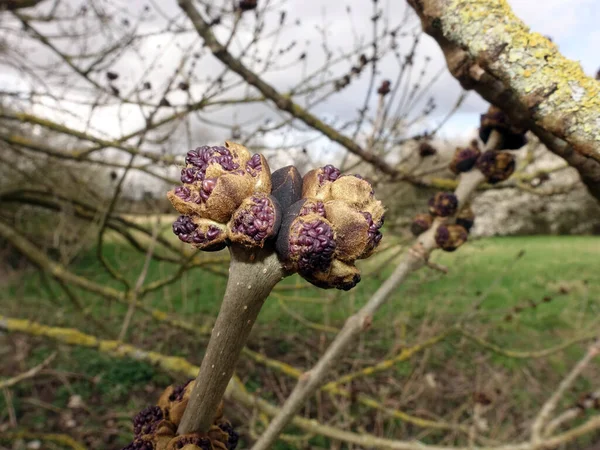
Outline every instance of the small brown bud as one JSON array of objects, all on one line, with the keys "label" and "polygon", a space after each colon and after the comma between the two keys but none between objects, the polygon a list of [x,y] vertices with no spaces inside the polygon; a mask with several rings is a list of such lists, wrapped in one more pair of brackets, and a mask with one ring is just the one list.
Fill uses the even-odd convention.
[{"label": "small brown bud", "polygon": [[513,155],[507,152],[502,152],[490,150],[483,153],[477,161],[477,168],[483,173],[486,178],[488,183],[495,184],[506,180],[511,176],[515,169],[516,163]]},{"label": "small brown bud", "polygon": [[479,131],[479,137],[486,144],[492,131],[495,130],[502,134],[502,148],[508,150],[521,148],[527,143],[526,134],[526,129],[518,127],[512,125],[509,118],[502,110],[492,104],[486,114],[481,115],[481,123]]},{"label": "small brown bud", "polygon": [[450,192],[437,192],[429,201],[429,211],[433,216],[446,217],[451,216],[455,214],[458,206],[458,200],[454,194]]},{"label": "small brown bud", "polygon": [[334,260],[331,265],[328,271],[322,272],[316,272],[305,278],[314,285],[321,288],[328,289],[334,288],[347,291],[353,288],[359,283],[361,279],[359,270],[353,265],[348,264],[338,260]]},{"label": "small brown bud", "polygon": [[448,225],[442,224],[437,228],[435,236],[436,243],[442,250],[450,252],[454,251],[467,241],[468,235],[467,230],[459,225]]},{"label": "small brown bud", "polygon": [[178,426],[180,422],[195,384],[195,380],[189,380],[188,382],[178,386],[169,386],[162,394],[157,404],[165,413],[166,417],[177,426]]},{"label": "small brown bud", "polygon": [[302,196],[302,178],[299,172],[295,166],[286,166],[276,171],[271,175],[272,189],[271,195],[277,199],[282,209],[282,214],[286,214],[291,205],[299,201]]},{"label": "small brown bud", "polygon": [[419,146],[419,155],[423,158],[431,156],[437,154],[437,149],[427,142],[421,142]]},{"label": "small brown bud", "polygon": [[241,0],[239,3],[239,9],[243,12],[253,10],[257,8],[257,0]]},{"label": "small brown bud", "polygon": [[429,214],[417,214],[413,219],[411,226],[411,233],[416,237],[420,235],[426,231],[430,228],[433,222],[433,217]]},{"label": "small brown bud", "polygon": [[391,90],[391,82],[388,80],[384,80],[381,84],[377,91],[379,95],[384,96],[386,96]]},{"label": "small brown bud", "polygon": [[481,153],[477,145],[464,148],[457,148],[455,152],[452,160],[449,166],[450,169],[453,173],[458,174],[462,172],[467,172],[471,170],[475,165]]},{"label": "small brown bud", "polygon": [[469,232],[474,224],[475,216],[470,206],[467,206],[461,210],[457,215],[455,223],[465,228]]}]

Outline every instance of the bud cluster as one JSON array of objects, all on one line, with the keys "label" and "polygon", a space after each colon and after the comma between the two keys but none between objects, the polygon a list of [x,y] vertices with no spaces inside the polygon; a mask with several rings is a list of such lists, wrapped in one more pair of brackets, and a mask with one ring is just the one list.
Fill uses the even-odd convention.
[{"label": "bud cluster", "polygon": [[290,187],[282,192],[296,192],[297,198],[280,199],[286,206],[279,235],[276,242],[276,250],[288,269],[297,272],[307,280],[318,287],[348,290],[355,286],[360,280],[360,274],[355,265],[356,260],[369,257],[380,243],[382,236],[380,229],[384,220],[384,209],[380,201],[376,200],[371,184],[358,175],[342,175],[340,170],[330,164],[307,173],[300,183],[296,169],[287,168]]},{"label": "bud cluster", "polygon": [[263,247],[266,241],[276,235],[281,217],[281,213],[277,201],[269,195],[271,191],[271,173],[266,159],[260,154],[251,155],[245,147],[227,141],[225,146],[204,146],[188,152],[185,159],[186,166],[181,170],[181,186],[167,194],[175,209],[182,214],[173,225],[173,232],[183,241],[205,251],[221,250],[233,241],[249,247]]},{"label": "bud cluster", "polygon": [[502,141],[501,148],[508,150],[514,150],[519,149],[527,143],[526,133],[527,129],[515,126],[501,109],[493,105],[491,105],[486,113],[481,116],[479,135],[483,142],[486,144],[493,130],[500,133],[502,137]]},{"label": "bud cluster", "polygon": [[[438,225],[435,231],[435,240],[437,244],[442,250],[451,252],[455,250],[467,241],[469,231],[474,223],[474,214],[470,207],[464,207],[457,215],[458,205],[458,200],[454,194],[449,192],[439,192],[430,198],[428,205],[429,207],[429,214],[417,214],[413,219],[411,226],[411,231],[414,236],[418,236],[430,229],[436,217],[444,218],[444,222]],[[447,222],[455,215],[455,224]]]},{"label": "bud cluster", "polygon": [[134,438],[133,442],[127,445],[123,450],[234,450],[238,442],[238,436],[231,424],[223,418],[222,405],[216,413],[213,424],[207,433],[197,433],[181,435],[176,435],[176,431],[185,410],[195,383],[195,381],[191,380],[181,386],[170,386],[164,391],[156,405],[147,407],[137,414],[133,420]]},{"label": "bud cluster", "polygon": [[338,168],[328,165],[311,171],[302,178],[295,166],[288,166],[271,173],[267,162],[261,154],[251,155],[244,146],[228,142],[225,147],[201,147],[188,152],[181,174],[182,185],[167,194],[173,205],[182,215],[173,223],[173,230],[180,240],[206,251],[219,250],[230,244],[236,244],[250,248],[262,248],[271,240],[286,269],[298,273],[316,286],[327,288],[351,289],[359,282],[360,275],[354,261],[369,257],[381,242],[384,209],[380,201],[375,199],[372,185],[358,175],[342,175]]}]

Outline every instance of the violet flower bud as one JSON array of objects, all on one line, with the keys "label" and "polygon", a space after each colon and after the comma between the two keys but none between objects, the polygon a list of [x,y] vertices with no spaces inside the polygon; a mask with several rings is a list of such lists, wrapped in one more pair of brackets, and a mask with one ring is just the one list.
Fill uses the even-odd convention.
[{"label": "violet flower bud", "polygon": [[317,200],[303,199],[302,207],[300,209],[297,214],[301,216],[312,214],[316,214],[322,217],[326,218],[326,211],[324,202]]},{"label": "violet flower bud", "polygon": [[267,240],[274,237],[278,232],[281,221],[281,209],[277,200],[272,196],[264,194],[256,194],[247,198],[234,213],[227,227],[229,238],[232,242],[236,242],[248,247],[258,247],[262,248]]},{"label": "violet flower bud", "polygon": [[235,450],[238,444],[239,439],[239,435],[234,429],[230,422],[224,421],[225,422],[218,423],[218,427],[225,433],[227,434],[227,440],[226,444],[227,450]]},{"label": "violet flower bud", "polygon": [[468,233],[474,224],[475,216],[473,211],[469,205],[460,211],[457,216],[455,221],[456,225],[459,225],[465,228]]},{"label": "violet flower bud", "polygon": [[175,426],[167,420],[162,409],[158,406],[149,406],[136,415],[133,420],[134,434],[136,438],[146,435],[159,434],[163,435],[166,434],[175,434]]},{"label": "violet flower bud", "polygon": [[333,259],[336,246],[335,235],[331,223],[322,217],[315,214],[309,214],[304,216],[295,216],[289,215],[283,223],[276,245],[279,254],[290,268],[297,271],[302,275],[309,274],[316,271],[327,271]]},{"label": "violet flower bud", "polygon": [[244,146],[227,141],[225,146],[202,146],[188,152],[185,159],[186,167],[182,168],[181,179],[183,185],[168,193],[169,198],[176,210],[185,215],[197,216],[221,223],[225,223],[230,219],[231,215],[244,199],[255,192],[270,193],[271,187],[270,170],[268,164],[262,155],[251,155]]},{"label": "violet flower bud", "polygon": [[131,443],[124,447],[122,450],[156,450],[156,446],[154,442],[152,440],[142,439],[136,439]]},{"label": "violet flower bud", "polygon": [[495,184],[507,180],[513,173],[516,165],[514,157],[511,153],[490,150],[483,153],[477,161],[477,167],[483,174],[486,178],[488,183]]},{"label": "violet flower bud", "polygon": [[502,134],[502,148],[508,150],[522,148],[527,142],[526,133],[526,129],[512,125],[507,115],[498,107],[491,105],[487,112],[481,116],[481,123],[479,131],[479,137],[486,144],[493,129]]},{"label": "violet flower bud", "polygon": [[217,251],[225,248],[227,241],[227,229],[222,225],[207,219],[203,219],[196,216],[190,216],[182,215],[174,222],[172,228],[175,235],[183,242],[190,244],[195,247],[205,251]]},{"label": "violet flower bud", "polygon": [[426,231],[430,228],[433,222],[433,217],[429,214],[417,214],[413,219],[411,226],[411,233],[416,237],[420,235]]},{"label": "violet flower bud", "polygon": [[323,167],[309,171],[303,178],[302,193],[302,198],[312,198],[325,201],[330,199],[331,184],[341,176],[340,170],[331,165],[327,165]]},{"label": "violet flower bud", "polygon": [[435,240],[437,244],[442,250],[450,252],[454,251],[464,243],[467,241],[468,233],[466,229],[459,225],[451,225],[441,224],[437,229],[435,235]]},{"label": "violet flower bud", "polygon": [[457,175],[462,172],[467,172],[471,170],[475,165],[481,153],[475,142],[468,147],[464,148],[456,148],[456,150],[449,166],[450,170]]},{"label": "violet flower bud", "polygon": [[449,192],[437,192],[429,201],[429,211],[431,215],[436,216],[443,217],[447,217],[451,216],[455,214],[458,206],[458,200],[454,194]]}]

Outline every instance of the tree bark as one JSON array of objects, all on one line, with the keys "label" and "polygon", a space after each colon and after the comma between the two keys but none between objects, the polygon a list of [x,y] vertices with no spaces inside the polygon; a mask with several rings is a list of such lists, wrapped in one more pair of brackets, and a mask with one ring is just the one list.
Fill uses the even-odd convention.
[{"label": "tree bark", "polygon": [[421,20],[424,31],[435,39],[443,51],[450,71],[465,89],[473,89],[486,100],[504,110],[516,124],[528,127],[552,151],[563,158],[576,169],[592,195],[600,201],[600,82],[585,75],[579,64],[563,57],[552,42],[540,34],[530,32],[527,26],[515,16],[505,0],[407,0]]}]

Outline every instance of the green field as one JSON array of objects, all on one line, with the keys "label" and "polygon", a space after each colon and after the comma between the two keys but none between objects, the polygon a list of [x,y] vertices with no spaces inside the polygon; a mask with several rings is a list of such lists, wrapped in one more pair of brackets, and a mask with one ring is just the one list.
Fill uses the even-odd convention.
[{"label": "green field", "polygon": [[[436,253],[433,260],[450,268],[448,275],[425,268],[416,273],[396,292],[375,318],[374,325],[361,339],[348,361],[359,360],[363,365],[375,363],[410,345],[458,324],[502,348],[527,351],[548,348],[597,325],[600,310],[599,239],[592,237],[523,237],[476,240],[453,254]],[[115,360],[91,350],[59,346],[59,354],[53,366],[56,371],[86,375],[66,379],[66,383],[55,380],[44,388],[31,381],[18,385],[13,394],[13,407],[21,418],[18,425],[32,430],[68,432],[91,442],[101,440],[115,449],[127,440],[130,432],[128,416],[158,395],[159,391],[172,381],[174,375],[161,373],[147,364],[125,360]],[[279,284],[281,288],[267,300],[251,339],[250,348],[303,369],[313,363],[348,315],[359,309],[394,266],[391,251],[363,266],[363,281],[349,293],[316,290],[294,276]],[[75,306],[56,281],[32,269],[12,278],[0,288],[2,315],[25,318],[56,326],[78,328],[87,333],[107,339],[117,338],[127,306],[76,288],[71,290],[84,309]],[[459,372],[458,381],[477,375],[471,358],[485,356],[485,367],[514,380],[514,401],[525,409],[550,390],[581,353],[581,344],[540,361],[510,358],[480,349],[459,336],[454,335],[427,352],[427,370]],[[216,316],[227,279],[195,267],[175,282],[141,298],[144,303],[199,325],[209,326]],[[158,322],[139,311],[135,314],[126,340],[140,347],[186,357],[198,365],[206,340]],[[38,338],[10,334],[0,338],[1,358],[20,358],[17,366],[3,364],[0,377],[7,376],[38,363],[57,347],[54,342]],[[105,245],[104,255],[133,286],[143,266],[144,255],[116,241]],[[120,282],[114,280],[97,260],[94,248],[80,255],[69,267],[75,272],[105,286],[122,289]],[[264,368],[243,360],[238,371],[249,389],[276,403],[279,398],[269,391]],[[71,396],[79,394],[89,409],[85,424],[68,431],[56,410],[66,414]],[[178,266],[165,262],[151,261],[146,279],[146,284],[174,274]],[[388,374],[401,383],[425,360],[421,357],[398,365]],[[523,370],[543,371],[547,383],[528,396]],[[107,439],[97,433],[110,415],[114,432]],[[8,420],[9,413],[0,397],[0,423]],[[357,368],[355,362],[344,362],[340,371]],[[31,399],[38,398],[45,406],[35,406]],[[384,382],[385,377],[375,377],[373,383]],[[283,385],[291,387],[294,380],[286,380]],[[588,383],[583,379],[580,388],[585,389]],[[92,315],[94,323],[84,318]],[[328,444],[311,441],[316,446]]]}]

